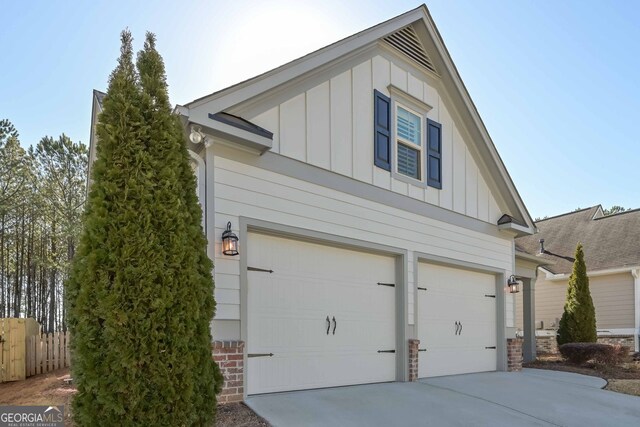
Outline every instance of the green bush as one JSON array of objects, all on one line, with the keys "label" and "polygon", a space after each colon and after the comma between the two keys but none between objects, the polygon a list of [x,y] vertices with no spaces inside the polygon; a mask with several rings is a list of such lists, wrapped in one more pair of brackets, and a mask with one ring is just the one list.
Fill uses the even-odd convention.
[{"label": "green bush", "polygon": [[147,34],[145,45],[134,66],[131,33],[124,31],[118,65],[111,75],[97,127],[98,144],[84,220],[84,227],[67,290],[73,358],[72,372],[78,391],[73,400],[74,421],[80,426],[204,426],[213,423],[216,405],[215,394],[221,383],[221,375],[211,356],[210,322],[214,314],[212,264],[206,253],[206,240],[201,227],[201,211],[196,194],[196,187],[179,119],[171,113],[162,59],[155,49],[155,36]]},{"label": "green bush", "polygon": [[590,342],[597,342],[596,320],[595,311],[589,288],[589,283],[582,245],[578,244],[576,250],[572,273],[569,279],[563,314],[560,321],[557,337],[558,346],[567,343]]},{"label": "green bush", "polygon": [[601,352],[597,353],[594,358],[594,362],[605,365],[617,365],[623,362],[628,359],[629,355],[629,348],[625,346],[618,344],[613,345],[609,345],[609,347]]},{"label": "green bush", "polygon": [[573,364],[580,365],[592,360],[596,363],[607,365],[615,365],[620,363],[626,359],[629,351],[627,347],[620,345],[612,345],[596,343],[587,343],[581,342],[579,343],[568,343],[560,346],[559,350],[564,359]]}]

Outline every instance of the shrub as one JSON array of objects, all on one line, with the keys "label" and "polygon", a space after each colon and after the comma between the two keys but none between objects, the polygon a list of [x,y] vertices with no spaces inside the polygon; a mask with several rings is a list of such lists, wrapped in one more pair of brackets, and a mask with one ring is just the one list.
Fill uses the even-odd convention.
[{"label": "shrub", "polygon": [[162,59],[155,49],[155,37],[149,33],[143,51],[139,54],[137,69],[133,61],[131,33],[123,31],[120,63],[112,74],[97,128],[98,144],[84,220],[84,228],[67,287],[69,325],[73,338],[71,343],[73,355],[72,373],[78,389],[72,404],[75,424],[79,426],[119,425],[124,426],[203,426],[212,425],[221,376],[211,356],[210,322],[215,310],[212,265],[206,253],[206,240],[201,225],[201,212],[196,193],[196,184],[179,119],[171,113]]},{"label": "shrub", "polygon": [[581,343],[568,343],[560,346],[559,350],[564,359],[570,363],[579,365],[591,360],[599,364],[614,365],[623,361],[628,354],[628,348],[621,345],[614,345],[595,343]]},{"label": "shrub", "polygon": [[619,344],[614,345],[610,345],[603,351],[597,354],[594,358],[594,360],[596,363],[608,365],[616,365],[621,363],[625,361],[629,354],[629,348]]},{"label": "shrub", "polygon": [[589,288],[589,283],[582,245],[578,244],[576,248],[575,259],[572,272],[569,280],[563,314],[560,321],[557,338],[558,346],[566,343],[589,342],[595,343],[597,339],[596,321],[595,310]]}]

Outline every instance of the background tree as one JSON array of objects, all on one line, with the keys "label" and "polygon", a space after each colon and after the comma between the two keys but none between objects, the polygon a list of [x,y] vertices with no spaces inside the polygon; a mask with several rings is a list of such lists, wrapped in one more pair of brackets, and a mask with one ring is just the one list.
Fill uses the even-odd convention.
[{"label": "background tree", "polygon": [[131,34],[125,30],[121,37],[121,54],[116,68],[111,75],[97,129],[98,142],[82,235],[67,288],[69,324],[72,332],[73,372],[78,388],[73,404],[75,421],[80,425],[99,425],[105,420],[117,419],[120,425],[161,426],[211,425],[215,412],[216,366],[211,357],[209,325],[214,313],[212,264],[206,254],[206,242],[201,225],[201,212],[181,126],[176,116],[171,114],[162,59],[155,49],[155,37],[150,33],[134,67]]},{"label": "background tree", "polygon": [[589,288],[589,283],[582,245],[578,243],[575,253],[575,260],[573,266],[572,273],[569,279],[563,315],[560,320],[557,338],[558,345],[576,342],[597,342],[597,336],[595,310]]},{"label": "background tree", "polygon": [[0,123],[0,317],[34,317],[40,322],[45,332],[64,329],[63,282],[67,277],[69,263],[76,243],[85,194],[87,151],[85,144],[72,142],[69,138],[63,135],[57,139],[45,137],[33,148],[23,149],[18,139],[18,132],[9,120],[3,119]]},{"label": "background tree", "polygon": [[607,209],[603,209],[603,212],[605,216],[612,215],[618,213],[627,212],[625,211],[632,210],[629,208],[625,208],[621,206],[617,205],[613,205],[611,208]]}]

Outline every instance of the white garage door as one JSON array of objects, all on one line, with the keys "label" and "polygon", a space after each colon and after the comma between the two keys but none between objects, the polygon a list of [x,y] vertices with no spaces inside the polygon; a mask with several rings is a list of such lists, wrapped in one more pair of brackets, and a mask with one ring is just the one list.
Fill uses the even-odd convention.
[{"label": "white garage door", "polygon": [[420,349],[426,349],[419,352],[419,377],[430,377],[496,370],[496,319],[495,276],[493,275],[424,263],[420,263],[418,273],[418,309]]},{"label": "white garage door", "polygon": [[251,394],[389,381],[396,380],[395,331],[395,288],[387,285],[395,282],[395,262],[393,257],[377,255],[255,233],[250,233],[248,239],[248,282],[247,393]]}]

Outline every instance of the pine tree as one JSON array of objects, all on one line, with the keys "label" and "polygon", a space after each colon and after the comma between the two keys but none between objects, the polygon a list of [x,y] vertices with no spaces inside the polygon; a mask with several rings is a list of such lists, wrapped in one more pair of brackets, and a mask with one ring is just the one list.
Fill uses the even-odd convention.
[{"label": "pine tree", "polygon": [[[184,229],[180,234],[183,238],[182,242],[166,241],[165,246],[176,246],[172,250],[184,277],[189,277],[190,288],[185,290],[180,282],[176,287],[184,292],[179,301],[180,306],[174,302],[173,309],[184,318],[184,324],[178,325],[181,330],[188,323],[189,338],[184,342],[189,346],[188,353],[192,359],[190,364],[183,363],[184,375],[188,379],[191,395],[182,395],[186,405],[190,405],[200,424],[210,420],[215,410],[215,394],[220,391],[223,379],[218,367],[211,359],[211,345],[210,322],[213,317],[215,306],[211,273],[212,264],[206,253],[206,241],[201,227],[202,211],[196,193],[196,181],[192,170],[182,127],[178,117],[172,113],[168,95],[164,64],[155,46],[155,35],[147,32],[144,48],[138,55],[137,63],[143,94],[143,112],[146,122],[150,124],[150,131],[148,135],[148,147],[160,174],[165,174],[161,179],[162,186],[156,189],[156,194],[162,194],[161,199],[176,206],[168,211],[165,219],[157,215],[156,220],[164,223],[158,228],[171,228],[180,223],[175,215],[180,214]],[[175,331],[181,335],[186,331]]]},{"label": "pine tree", "polygon": [[82,427],[110,423],[126,426],[198,426],[212,424],[219,373],[211,357],[209,324],[214,312],[212,265],[206,254],[206,243],[201,226],[201,212],[195,192],[195,180],[192,174],[180,124],[171,113],[162,59],[155,49],[155,38],[148,33],[144,50],[138,55],[137,72],[133,61],[132,36],[124,30],[119,64],[110,77],[109,86],[97,128],[98,144],[82,234],[67,289],[70,328],[72,333],[73,374],[79,388],[73,403],[75,422]]},{"label": "pine tree", "polygon": [[569,279],[567,291],[567,295],[563,314],[559,324],[557,339],[558,345],[577,342],[597,342],[596,320],[595,311],[589,288],[589,283],[582,245],[578,244],[576,250],[572,273]]}]

